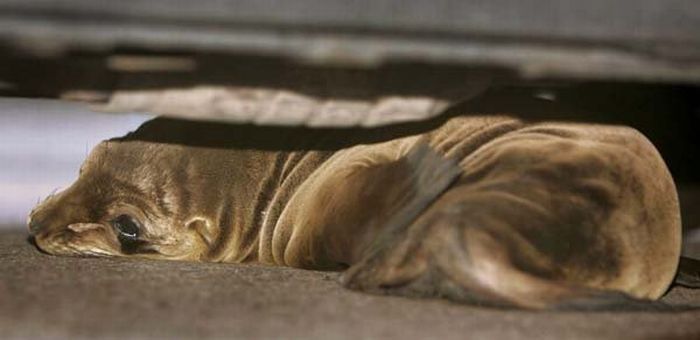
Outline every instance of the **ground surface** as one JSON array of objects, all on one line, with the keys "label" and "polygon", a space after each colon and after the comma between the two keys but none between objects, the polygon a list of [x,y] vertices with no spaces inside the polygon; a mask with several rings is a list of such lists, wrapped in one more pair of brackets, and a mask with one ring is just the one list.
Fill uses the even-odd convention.
[{"label": "ground surface", "polygon": [[[330,338],[447,339],[453,338],[486,339],[608,339],[672,338],[691,339],[700,337],[700,310],[669,312],[640,311],[630,312],[540,312],[491,309],[460,305],[438,300],[415,300],[398,297],[373,296],[342,289],[337,282],[337,274],[271,267],[111,259],[53,257],[40,253],[27,242],[24,229],[0,231],[0,337],[4,339],[21,338],[196,338],[202,337],[326,339]],[[686,303],[700,304],[700,291],[676,287],[663,300],[671,304]]]}]

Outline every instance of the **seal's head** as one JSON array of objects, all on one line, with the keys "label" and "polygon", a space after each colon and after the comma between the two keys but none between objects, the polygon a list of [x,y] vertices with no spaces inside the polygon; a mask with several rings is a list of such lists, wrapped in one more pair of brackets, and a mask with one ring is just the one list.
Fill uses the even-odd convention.
[{"label": "seal's head", "polygon": [[134,140],[112,140],[102,142],[90,154],[81,167],[78,180],[65,190],[49,197],[34,208],[29,217],[28,225],[38,247],[47,253],[61,255],[124,256],[128,255],[153,258],[200,260],[211,242],[216,236],[211,220],[197,215],[192,211],[206,212],[196,205],[195,198],[189,192],[185,192],[187,186],[175,184],[186,181],[191,183],[202,176],[201,170],[192,164],[192,159],[181,156],[184,146],[169,144],[150,143]]}]

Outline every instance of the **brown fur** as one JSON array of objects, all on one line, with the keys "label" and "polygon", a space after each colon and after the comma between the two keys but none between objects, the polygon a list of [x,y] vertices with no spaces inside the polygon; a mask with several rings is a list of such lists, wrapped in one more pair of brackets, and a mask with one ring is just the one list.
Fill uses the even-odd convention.
[{"label": "brown fur", "polygon": [[[677,195],[670,175],[655,148],[637,131],[623,127],[560,123],[530,124],[505,116],[463,116],[436,123],[429,131],[409,128],[362,131],[286,129],[237,126],[155,119],[126,137],[100,143],[86,160],[74,185],[42,202],[32,212],[29,225],[41,250],[58,255],[132,256],[161,259],[227,262],[249,262],[317,269],[347,269],[342,282],[350,288],[400,294],[442,296],[457,300],[535,308],[550,307],[608,292],[621,292],[634,298],[655,299],[662,295],[673,279],[680,254],[680,222]],[[111,220],[126,213],[141,222],[143,234],[126,248],[120,241]]]}]

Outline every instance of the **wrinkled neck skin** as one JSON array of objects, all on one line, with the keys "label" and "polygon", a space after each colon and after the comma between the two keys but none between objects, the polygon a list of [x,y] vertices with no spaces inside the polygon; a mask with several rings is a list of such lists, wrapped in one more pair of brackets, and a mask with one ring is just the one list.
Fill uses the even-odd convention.
[{"label": "wrinkled neck skin", "polygon": [[[209,250],[203,260],[217,262],[253,262],[276,265],[285,265],[284,260],[273,256],[273,240],[280,229],[280,217],[285,211],[297,190],[322,163],[332,156],[333,152],[311,151],[279,152],[244,150],[228,151],[237,154],[233,157],[216,157],[221,164],[207,164],[211,168],[205,172],[221,171],[221,175],[201,176],[207,197],[199,202],[216,202],[196,207],[200,214],[213,217],[216,231],[215,236],[209,245]],[[231,178],[222,184],[221,178]],[[277,247],[285,248],[285,244],[276,244]],[[235,159],[236,164],[226,164]]]},{"label": "wrinkled neck skin", "polygon": [[[217,193],[217,197],[208,197],[209,203],[213,198],[217,204],[209,204],[217,210],[206,214],[217,218],[218,235],[210,245],[208,254],[202,260],[220,262],[255,262],[265,264],[318,269],[340,269],[353,263],[372,232],[374,214],[362,212],[376,209],[376,204],[362,201],[363,191],[350,177],[375,164],[397,159],[416,142],[417,136],[371,145],[360,145],[336,151],[306,151],[284,152],[238,151],[237,157],[227,157],[239,160],[234,169],[242,170],[225,190],[207,190]],[[222,185],[212,176],[206,187],[215,188]],[[241,166],[240,160],[246,160],[245,166]],[[222,162],[228,162],[221,157]]]}]

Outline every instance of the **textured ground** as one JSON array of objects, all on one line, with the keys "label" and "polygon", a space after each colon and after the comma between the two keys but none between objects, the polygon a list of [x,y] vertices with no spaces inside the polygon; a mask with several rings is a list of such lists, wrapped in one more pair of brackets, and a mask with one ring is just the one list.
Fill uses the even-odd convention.
[{"label": "textured ground", "polygon": [[[454,304],[439,300],[414,300],[398,297],[373,296],[349,291],[338,286],[337,274],[271,267],[111,259],[53,257],[39,252],[27,242],[24,229],[0,231],[0,337],[4,339],[19,338],[195,338],[203,337],[268,338],[382,338],[409,339],[413,338],[528,339],[608,339],[671,338],[688,339],[700,337],[700,311],[668,312],[540,312],[489,309]],[[700,291],[676,287],[663,299],[669,303],[700,303]]]}]

